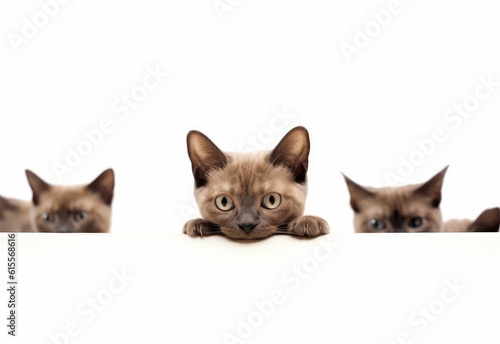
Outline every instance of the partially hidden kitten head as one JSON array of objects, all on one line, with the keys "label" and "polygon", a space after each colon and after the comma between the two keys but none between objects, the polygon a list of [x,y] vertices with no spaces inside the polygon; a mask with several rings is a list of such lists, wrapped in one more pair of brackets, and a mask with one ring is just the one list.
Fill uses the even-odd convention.
[{"label": "partially hidden kitten head", "polygon": [[270,152],[242,153],[224,153],[205,135],[197,131],[189,131],[187,138],[188,154],[192,164],[192,170],[195,181],[195,197],[204,220],[212,223],[226,236],[235,239],[260,239],[285,230],[288,223],[303,214],[307,192],[306,179],[310,146],[308,131],[302,127],[296,127],[288,132],[275,148]]},{"label": "partially hidden kitten head", "polygon": [[0,195],[0,232],[32,232],[33,230],[30,219],[31,208],[31,204],[28,202],[13,199],[5,198]]},{"label": "partially hidden kitten head", "polygon": [[473,223],[471,223],[467,230],[470,232],[498,232],[500,225],[500,208],[496,207],[498,208],[493,208],[483,211]]},{"label": "partially hidden kitten head", "polygon": [[33,219],[35,227],[39,232],[54,232],[63,233],[86,232],[109,232],[111,220],[111,206],[114,190],[114,170],[108,169],[98,176],[94,181],[87,185],[71,186],[66,186],[52,185],[47,183],[31,171],[27,170],[26,173],[29,184],[33,192]]},{"label": "partially hidden kitten head", "polygon": [[354,212],[354,221],[355,231],[359,233],[409,232],[439,232],[441,227],[442,219],[439,207],[441,200],[441,190],[447,167],[425,183],[398,187],[392,187],[374,188],[361,186],[344,175],[350,194],[350,204]]}]

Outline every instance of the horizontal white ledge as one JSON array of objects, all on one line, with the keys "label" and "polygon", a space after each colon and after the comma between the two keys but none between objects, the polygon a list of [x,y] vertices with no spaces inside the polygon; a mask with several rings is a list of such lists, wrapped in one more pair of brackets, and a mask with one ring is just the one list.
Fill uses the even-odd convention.
[{"label": "horizontal white ledge", "polygon": [[[224,337],[233,335],[246,343],[397,343],[397,339],[411,338],[399,343],[499,343],[500,335],[496,329],[500,320],[498,309],[500,304],[498,271],[500,264],[500,235],[496,233],[357,234],[341,235],[332,234],[312,239],[300,239],[283,235],[256,242],[235,242],[222,237],[191,238],[185,235],[65,234],[17,233],[18,337],[7,336],[5,327],[0,333],[1,343],[56,343],[49,335],[63,343],[66,335],[70,343],[225,343]],[[7,234],[0,234],[0,265],[7,265]],[[0,314],[7,314],[7,293],[0,294]],[[428,319],[418,312],[433,307]],[[0,280],[7,281],[6,267]],[[261,319],[259,326],[248,325]],[[70,338],[66,332],[79,334]],[[238,336],[238,330],[249,337]],[[459,290],[449,290],[455,284]]]}]

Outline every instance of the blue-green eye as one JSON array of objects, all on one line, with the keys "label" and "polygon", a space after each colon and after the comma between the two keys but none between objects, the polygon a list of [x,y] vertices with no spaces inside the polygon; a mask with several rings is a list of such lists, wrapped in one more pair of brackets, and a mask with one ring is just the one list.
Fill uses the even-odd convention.
[{"label": "blue-green eye", "polygon": [[261,205],[265,208],[271,210],[277,208],[281,203],[281,197],[282,196],[277,193],[270,193],[266,195],[265,195],[262,201]]},{"label": "blue-green eye", "polygon": [[215,202],[218,209],[222,211],[228,211],[233,209],[234,207],[234,203],[232,199],[229,196],[225,195],[220,195],[216,197]]},{"label": "blue-green eye", "polygon": [[87,212],[79,211],[74,213],[73,217],[76,222],[80,222],[86,220],[88,216]]},{"label": "blue-green eye", "polygon": [[50,213],[44,212],[43,214],[42,212],[41,218],[46,222],[54,222],[55,220],[55,215]]},{"label": "blue-green eye", "polygon": [[370,222],[371,229],[378,231],[382,230],[386,228],[386,225],[384,221],[383,220],[375,219],[371,219]]}]

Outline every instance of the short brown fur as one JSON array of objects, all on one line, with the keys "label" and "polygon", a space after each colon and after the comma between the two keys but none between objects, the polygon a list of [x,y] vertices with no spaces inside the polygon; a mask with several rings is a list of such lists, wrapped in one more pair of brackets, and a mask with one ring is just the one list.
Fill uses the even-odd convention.
[{"label": "short brown fur", "polygon": [[[184,233],[193,236],[204,236],[219,233],[234,239],[260,239],[279,233],[313,237],[330,232],[328,225],[322,218],[303,215],[307,193],[306,176],[308,165],[309,139],[307,130],[301,126],[291,130],[271,152],[246,153],[224,153],[203,134],[193,130],[187,136],[188,154],[192,163],[193,175],[195,179],[195,196],[203,219],[190,220],[184,227]],[[264,198],[271,194],[278,194],[282,202],[274,209],[267,209],[263,206]],[[226,211],[219,210],[215,200],[222,195],[227,196],[233,203],[233,208]]]},{"label": "short brown fur", "polygon": [[466,219],[456,219],[450,220],[443,224],[442,232],[498,232],[500,225],[500,208],[492,208],[484,211],[473,221]]},{"label": "short brown fur", "polygon": [[447,168],[445,168],[435,176],[425,183],[398,187],[386,187],[380,188],[362,187],[345,176],[351,199],[351,206],[354,211],[354,223],[355,231],[359,233],[417,232],[439,232],[442,224],[442,218],[439,206],[441,199],[441,189]]},{"label": "short brown fur", "polygon": [[32,208],[30,202],[23,201],[14,199],[8,199],[0,196],[0,232],[33,232],[34,230],[30,220],[31,212]]},{"label": "short brown fur", "polygon": [[344,175],[350,194],[350,200],[351,206],[354,211],[354,223],[355,231],[359,233],[417,232],[494,232],[499,230],[500,222],[500,208],[486,209],[475,221],[455,219],[443,222],[439,207],[441,200],[441,191],[445,174],[448,167],[446,167],[428,181],[422,184],[397,187],[374,188],[360,186]]},{"label": "short brown fur", "polygon": [[113,170],[109,169],[104,172],[91,183],[87,185],[75,186],[61,186],[48,184],[31,171],[26,171],[27,177],[33,192],[33,222],[37,231],[42,232],[77,233],[102,233],[109,232],[111,221],[111,205],[113,197],[114,183],[114,175]]}]

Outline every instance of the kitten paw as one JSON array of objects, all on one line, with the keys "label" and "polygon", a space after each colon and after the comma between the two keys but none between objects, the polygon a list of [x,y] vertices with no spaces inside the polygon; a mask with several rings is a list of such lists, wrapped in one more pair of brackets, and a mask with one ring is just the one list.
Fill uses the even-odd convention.
[{"label": "kitten paw", "polygon": [[217,233],[216,232],[217,227],[213,224],[202,219],[196,219],[188,221],[185,225],[183,229],[183,233],[188,235],[192,237],[205,236]]},{"label": "kitten paw", "polygon": [[327,234],[330,232],[329,226],[327,222],[320,217],[312,216],[302,216],[289,223],[287,230],[290,234],[307,237],[316,237],[320,235]]}]

